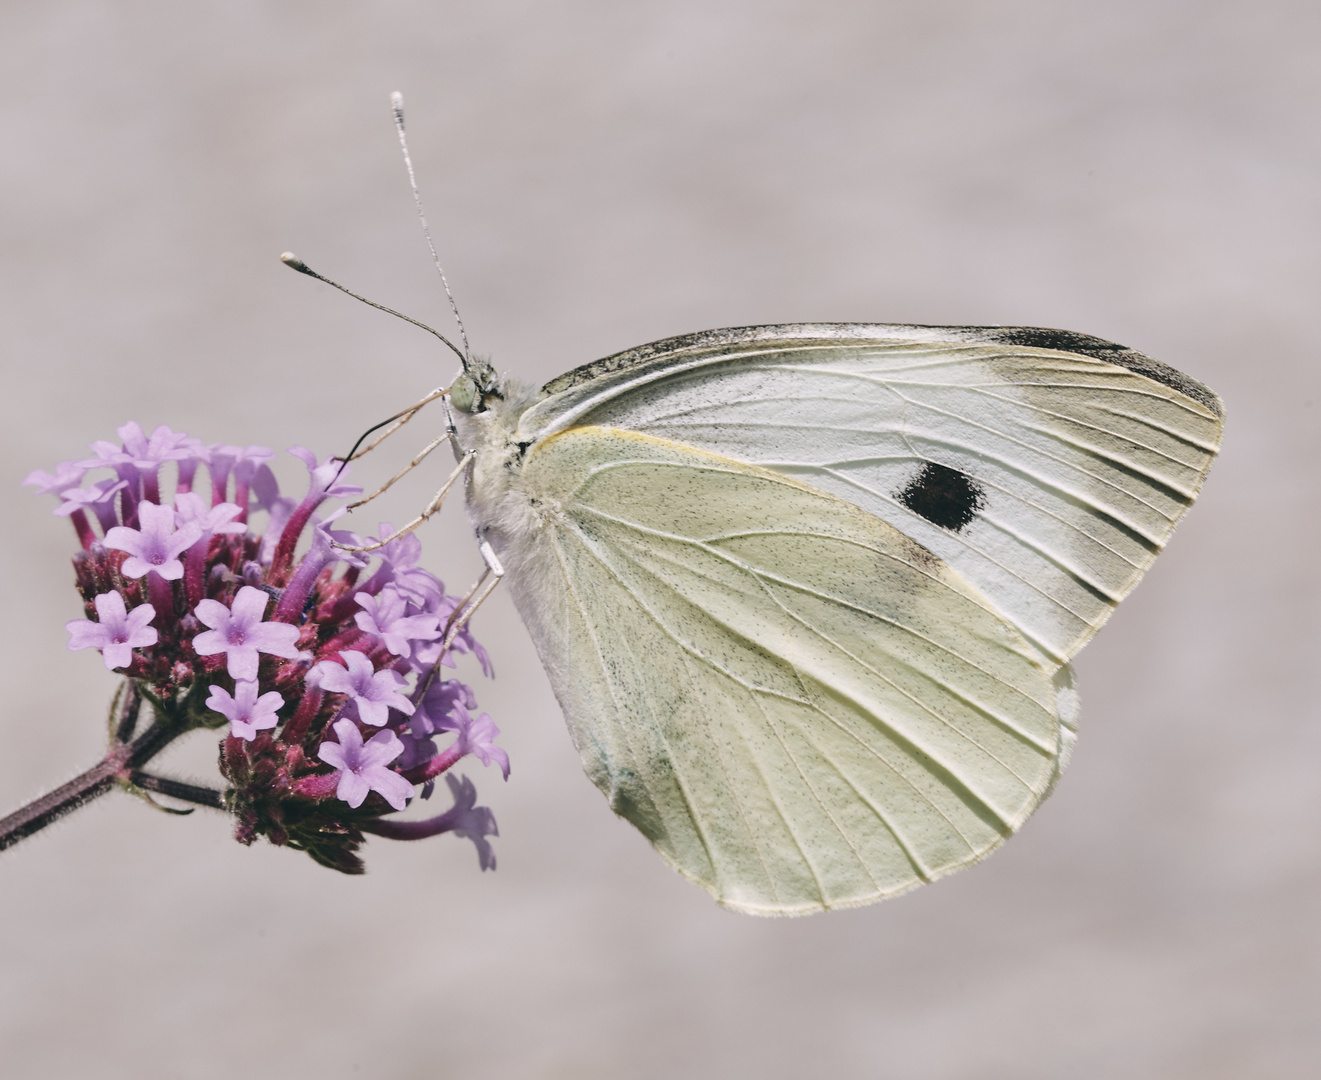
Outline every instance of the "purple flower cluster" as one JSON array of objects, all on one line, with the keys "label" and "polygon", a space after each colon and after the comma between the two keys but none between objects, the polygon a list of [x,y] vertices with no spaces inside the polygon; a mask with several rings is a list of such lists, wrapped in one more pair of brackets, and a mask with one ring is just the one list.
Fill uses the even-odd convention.
[{"label": "purple flower cluster", "polygon": [[[418,784],[429,798],[436,778],[469,753],[509,774],[508,756],[494,741],[499,732],[487,714],[476,715],[471,688],[439,673],[455,651],[473,654],[489,677],[490,659],[465,628],[441,655],[448,624],[461,602],[419,564],[421,542],[410,534],[365,555],[342,549],[365,543],[356,533],[330,529],[342,508],[322,517],[323,502],[359,494],[335,459],[320,463],[302,447],[290,450],[309,470],[309,490],[300,500],[280,494],[267,448],[208,445],[161,425],[148,435],[133,422],[117,430],[122,443],[95,442],[93,458],[59,464],[53,474],[35,471],[23,482],[62,500],[55,514],[70,517],[82,547],[73,562],[87,618],[69,621],[70,649],[98,648],[108,669],[123,671],[161,714],[186,727],[229,727],[220,750],[220,771],[230,785],[224,799],[237,818],[236,839],[249,844],[259,836],[303,850],[324,864],[351,874],[363,871],[357,852],[365,832],[405,839],[451,832],[475,841],[483,869],[496,864],[487,839],[497,831],[489,808],[476,806],[473,785],[447,776],[455,807],[434,819],[409,821],[383,820],[406,807]],[[162,495],[163,467],[172,461],[175,475],[171,502]],[[197,490],[199,466],[205,466],[210,488]],[[443,750],[434,741],[445,732],[455,737]],[[253,529],[249,516],[260,515],[265,527]],[[299,541],[307,536],[307,550],[296,558]],[[86,481],[95,469],[112,474]]]}]

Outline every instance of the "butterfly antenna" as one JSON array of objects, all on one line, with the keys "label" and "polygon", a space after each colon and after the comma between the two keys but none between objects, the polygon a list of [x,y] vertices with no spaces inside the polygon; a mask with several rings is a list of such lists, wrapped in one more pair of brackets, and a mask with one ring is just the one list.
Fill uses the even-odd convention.
[{"label": "butterfly antenna", "polygon": [[432,334],[452,350],[467,367],[468,359],[464,352],[459,350],[449,339],[433,328],[396,310],[370,300],[359,294],[313,270],[302,260],[291,252],[285,252],[279,257],[283,263],[298,272],[323,282],[376,309],[399,318]]},{"label": "butterfly antenna", "polygon": [[426,241],[456,321],[463,346],[462,358],[465,371],[471,367],[469,344],[458,307],[445,275],[429,230],[406,138],[402,94],[397,91],[391,94],[391,106],[395,125],[402,151],[415,204]]}]

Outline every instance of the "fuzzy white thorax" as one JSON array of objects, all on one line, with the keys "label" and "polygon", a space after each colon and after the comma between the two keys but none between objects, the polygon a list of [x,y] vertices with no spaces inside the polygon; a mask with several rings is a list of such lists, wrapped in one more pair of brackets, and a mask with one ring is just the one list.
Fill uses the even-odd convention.
[{"label": "fuzzy white thorax", "polygon": [[479,534],[489,541],[506,566],[517,571],[527,541],[541,530],[541,516],[522,483],[522,464],[527,448],[518,441],[519,420],[525,411],[544,395],[540,389],[506,378],[500,378],[494,393],[486,398],[486,408],[475,414],[455,413],[455,423],[461,448],[476,455],[466,480],[466,499],[470,520]]}]

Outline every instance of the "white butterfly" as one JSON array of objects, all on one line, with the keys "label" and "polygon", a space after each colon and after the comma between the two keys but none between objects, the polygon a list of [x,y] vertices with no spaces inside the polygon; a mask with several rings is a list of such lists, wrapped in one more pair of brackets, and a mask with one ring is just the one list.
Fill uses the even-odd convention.
[{"label": "white butterfly", "polygon": [[[432,514],[460,475],[488,571],[451,619],[441,652],[499,580],[506,580],[541,657],[589,777],[673,867],[733,910],[790,915],[876,902],[977,862],[1017,830],[1058,782],[1076,738],[1079,702],[1068,662],[1142,576],[1198,493],[1220,444],[1224,408],[1209,388],[1142,354],[1084,334],[1032,328],[809,323],[716,330],[656,342],[579,367],[536,390],[517,384],[471,356],[459,312],[437,259],[464,348],[426,326],[464,362],[458,379],[389,421],[393,431],[430,400],[445,396],[458,414],[413,465],[449,438],[461,463],[410,530]],[[390,105],[417,207],[434,258],[405,136],[401,94]],[[360,297],[284,253],[290,267]]]},{"label": "white butterfly", "polygon": [[467,469],[468,508],[492,567],[504,576],[541,657],[589,777],[671,865],[731,909],[762,914],[790,914],[877,902],[976,862],[1016,831],[1058,782],[1075,738],[1079,704],[1068,662],[1142,576],[1199,490],[1221,441],[1222,403],[1202,384],[1141,354],[1089,336],[1042,329],[803,324],[718,330],[660,341],[589,364],[532,391],[471,360],[450,391]]}]

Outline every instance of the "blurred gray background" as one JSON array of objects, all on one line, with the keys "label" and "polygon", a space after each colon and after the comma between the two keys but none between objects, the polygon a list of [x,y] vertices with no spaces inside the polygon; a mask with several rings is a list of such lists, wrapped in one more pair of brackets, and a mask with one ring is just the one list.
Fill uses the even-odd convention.
[{"label": "blurred gray background", "polygon": [[[342,451],[358,431],[448,378],[453,366],[429,337],[288,271],[275,258],[286,247],[370,296],[446,327],[446,310],[418,231],[388,115],[388,92],[403,90],[428,210],[475,347],[530,380],[663,336],[719,326],[804,320],[1042,325],[1085,331],[1144,350],[1216,388],[1229,407],[1224,455],[1169,550],[1078,663],[1085,707],[1081,747],[1059,791],[1004,850],[971,871],[878,907],[788,921],[727,914],[665,867],[583,777],[544,677],[507,597],[497,596],[476,620],[499,676],[473,680],[513,759],[512,779],[464,763],[500,822],[499,871],[483,875],[467,842],[369,843],[367,877],[343,879],[292,851],[235,845],[220,814],[173,819],[117,793],[0,857],[0,1072],[6,1077],[504,1077],[1287,1078],[1315,1076],[1321,1047],[1321,736],[1317,708],[1318,368],[1321,10],[1314,0],[1054,2],[871,0],[213,2],[5,0],[0,9],[0,345],[3,350],[3,618],[0,812],[58,784],[99,757],[112,680],[93,653],[67,653],[64,622],[81,614],[71,584],[72,529],[17,483],[136,418],[213,440]],[[423,533],[429,565],[459,590],[479,566],[457,504]],[[213,777],[214,743],[204,736],[167,762],[179,776]],[[448,466],[439,460],[385,511],[402,521]],[[412,432],[361,478],[384,475],[435,429]]]}]

